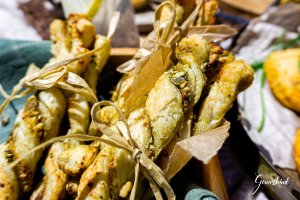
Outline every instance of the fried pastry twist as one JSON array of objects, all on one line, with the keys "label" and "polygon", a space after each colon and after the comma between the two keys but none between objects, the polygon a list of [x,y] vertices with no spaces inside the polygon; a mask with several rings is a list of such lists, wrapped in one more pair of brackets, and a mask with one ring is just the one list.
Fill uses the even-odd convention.
[{"label": "fried pastry twist", "polygon": [[228,110],[230,109],[238,94],[248,88],[251,84],[254,78],[254,73],[251,66],[244,61],[240,60],[234,60],[223,65],[215,81],[211,87],[208,95],[202,104],[199,114],[198,121],[195,126],[195,133],[199,134],[217,127],[221,122]]},{"label": "fried pastry twist", "polygon": [[[56,88],[53,88],[38,92],[37,94],[32,96],[27,100],[23,110],[18,114],[13,131],[7,143],[5,151],[5,155],[9,163],[16,159],[23,156],[30,150],[44,141],[57,135],[59,130],[60,122],[65,111],[65,100],[61,91]],[[42,151],[37,151],[26,157],[18,164],[14,170],[18,179],[20,188],[19,192],[27,192],[31,190],[35,168],[41,156]]]},{"label": "fried pastry twist", "polygon": [[[103,68],[110,54],[110,40],[103,36],[96,35],[94,25],[83,16],[71,15],[67,22],[61,21],[56,21],[51,25],[52,29],[53,37],[56,41],[52,48],[55,53],[62,51],[59,47],[63,46],[65,50],[69,48],[69,53],[77,55],[86,51],[90,48],[96,49],[101,47],[101,49],[88,59],[88,63],[84,60],[76,62],[71,64],[70,70],[76,73],[81,73],[81,75],[96,94],[96,86],[99,74]],[[51,150],[61,143],[54,144],[50,150],[45,163],[52,163],[54,167],[53,169],[45,167],[46,175],[40,187],[35,191],[31,197],[31,199],[59,199],[64,193],[68,179],[67,175],[77,175],[86,169],[94,159],[98,152],[99,144],[96,143],[91,145],[86,148],[77,141],[75,140],[69,140],[64,145],[61,151],[57,151]],[[67,134],[87,134],[90,121],[89,117],[90,113],[90,105],[84,98],[78,94],[73,94],[65,93],[69,96],[67,100],[68,104],[68,115],[70,124],[70,128]],[[73,42],[71,49],[68,45],[70,41]],[[53,176],[58,176],[61,178],[59,179],[50,178]],[[78,49],[78,53],[73,49]],[[56,189],[52,185],[57,185]],[[66,30],[64,26],[67,26]]]}]

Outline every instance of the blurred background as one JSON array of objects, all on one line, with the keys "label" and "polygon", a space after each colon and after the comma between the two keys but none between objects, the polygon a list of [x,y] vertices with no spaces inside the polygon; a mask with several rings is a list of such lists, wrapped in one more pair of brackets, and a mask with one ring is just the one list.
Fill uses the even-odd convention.
[{"label": "blurred background", "polygon": [[[34,40],[49,39],[49,33],[48,28],[51,21],[56,18],[64,18],[63,11],[60,0],[9,0],[9,1],[0,1],[0,15],[1,19],[0,26],[1,33],[0,34],[0,38],[22,39],[27,40]],[[220,22],[230,24],[239,30],[250,20],[264,13],[275,1],[271,0],[219,0],[219,10],[217,14],[217,18]],[[144,35],[150,32],[152,29],[154,14],[154,10],[162,0],[126,0],[121,3],[123,7],[128,4],[132,3],[132,10],[127,8],[128,10],[132,11],[132,16],[127,13],[126,18],[127,21],[132,21],[137,27],[139,34]],[[119,2],[110,0],[104,3],[102,10],[106,9],[113,4],[108,2]],[[102,18],[108,14],[100,11],[99,13],[102,13]],[[135,29],[127,29],[133,31]],[[101,22],[98,26],[101,26]]]}]

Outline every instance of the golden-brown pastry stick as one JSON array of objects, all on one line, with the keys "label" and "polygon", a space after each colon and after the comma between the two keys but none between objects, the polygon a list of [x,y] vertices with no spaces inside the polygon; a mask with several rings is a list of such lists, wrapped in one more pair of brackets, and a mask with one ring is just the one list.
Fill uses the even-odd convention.
[{"label": "golden-brown pastry stick", "polygon": [[7,147],[5,146],[8,144],[1,144],[0,147],[0,194],[2,199],[13,200],[18,198],[19,190],[19,183],[16,175],[13,169],[6,168],[8,167],[9,162],[8,162],[12,155],[8,152],[6,151]]},{"label": "golden-brown pastry stick", "polygon": [[200,109],[198,121],[195,126],[195,134],[199,134],[217,127],[221,122],[228,110],[230,109],[238,94],[248,88],[251,84],[254,78],[253,74],[254,74],[252,67],[243,60],[235,60],[224,64],[221,68],[216,80],[211,87],[208,95],[202,104]]},{"label": "golden-brown pastry stick", "polygon": [[[66,144],[66,152],[63,152],[61,156],[59,156],[59,165],[62,170],[69,175],[77,175],[79,174],[88,167],[95,157],[94,154],[96,154],[99,148],[99,144],[97,142],[87,146],[83,145],[76,146],[81,143],[74,140],[70,141]],[[84,99],[80,99],[80,95],[75,94],[69,98],[69,104],[68,113],[70,124],[70,128],[67,134],[87,134],[90,122],[89,118],[90,114],[90,108],[87,101],[85,103]],[[90,64],[82,76],[86,80],[89,85],[94,91],[96,94],[96,86],[99,74],[101,72],[109,57],[111,48],[110,41],[111,40],[97,34],[94,49],[102,47],[100,51],[96,53],[94,57],[91,58]],[[75,167],[76,163],[81,163],[81,159],[80,155],[84,156],[86,160],[83,165]],[[72,155],[78,155],[72,158]],[[84,155],[84,151],[86,151],[86,155]],[[81,152],[82,154],[78,153]]]},{"label": "golden-brown pastry stick", "polygon": [[201,8],[199,13],[198,18],[195,23],[196,26],[207,25],[211,25],[215,23],[215,16],[218,10],[218,8],[219,6],[217,1],[215,0],[207,0],[209,1],[205,1],[202,8]]},{"label": "golden-brown pastry stick", "polygon": [[63,151],[64,151],[64,144],[61,142],[56,142],[58,143],[54,143],[51,147],[44,165],[46,173],[51,175],[48,176],[46,175],[43,180],[39,188],[34,192],[30,198],[31,199],[43,199],[54,200],[63,199],[63,198],[65,194],[65,187],[67,179],[67,175],[62,171],[59,168],[57,162],[57,155]]},{"label": "golden-brown pastry stick", "polygon": [[[11,158],[9,161],[11,162],[16,159],[24,156],[29,150],[38,145],[43,141],[53,137],[57,135],[60,127],[60,122],[65,111],[65,100],[63,95],[59,89],[55,88],[51,88],[40,92],[36,95],[31,96],[27,101],[23,110],[19,113],[15,123],[14,129],[7,144],[7,148],[5,150],[6,156]],[[16,166],[15,170],[20,186],[20,192],[29,192],[32,186],[36,165],[40,158],[42,151],[37,151],[26,157]]]}]

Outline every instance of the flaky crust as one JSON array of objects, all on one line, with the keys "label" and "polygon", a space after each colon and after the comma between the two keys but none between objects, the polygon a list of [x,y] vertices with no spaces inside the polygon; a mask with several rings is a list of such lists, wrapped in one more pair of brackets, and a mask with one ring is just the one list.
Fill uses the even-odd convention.
[{"label": "flaky crust", "polygon": [[8,154],[6,144],[1,144],[0,147],[0,193],[1,199],[8,200],[14,200],[18,198],[19,188],[19,183],[17,177],[12,169],[7,168],[8,164],[8,162],[7,158]]},{"label": "flaky crust", "polygon": [[250,65],[248,65],[245,61],[239,60],[234,60],[223,65],[215,81],[211,87],[208,95],[202,104],[199,114],[198,121],[195,126],[195,134],[199,134],[217,127],[221,122],[228,110],[230,109],[238,94],[250,86],[254,78],[254,73]]},{"label": "flaky crust", "polygon": [[[24,156],[30,150],[44,141],[57,135],[59,130],[60,123],[65,111],[65,102],[64,97],[60,90],[56,88],[51,88],[32,96],[27,100],[23,110],[18,115],[12,134],[5,151],[10,153],[12,157],[11,161]],[[27,192],[31,190],[35,168],[41,156],[42,151],[37,151],[26,157],[16,166],[15,171],[20,183],[21,192]]]},{"label": "flaky crust", "polygon": [[62,171],[59,168],[57,162],[57,158],[60,153],[63,152],[64,148],[64,144],[60,142],[58,142],[52,145],[45,162],[45,170],[47,174],[51,174],[51,176],[45,176],[40,186],[31,196],[30,200],[41,200],[39,199],[56,200],[63,199],[63,198],[65,194],[65,189],[66,179],[67,175]]},{"label": "flaky crust", "polygon": [[294,149],[294,158],[298,172],[300,173],[300,129],[298,129],[296,135],[295,134]]}]

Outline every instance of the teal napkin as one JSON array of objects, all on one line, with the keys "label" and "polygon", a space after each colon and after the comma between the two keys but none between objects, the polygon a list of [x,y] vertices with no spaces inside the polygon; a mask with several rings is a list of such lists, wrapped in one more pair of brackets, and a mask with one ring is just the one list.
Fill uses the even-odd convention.
[{"label": "teal napkin", "polygon": [[[24,41],[8,40],[0,39],[0,83],[3,87],[6,92],[10,93],[12,89],[25,74],[29,64],[34,63],[38,66],[43,66],[49,59],[51,57],[50,46],[51,43],[48,41]],[[13,101],[7,109],[3,112],[2,117],[9,117],[9,125],[0,127],[0,143],[4,142],[12,130],[17,112],[17,110],[22,109],[23,106],[27,98],[21,98]],[[0,94],[0,103],[4,102],[4,98]]]},{"label": "teal napkin", "polygon": [[202,188],[197,185],[193,184],[192,184],[188,186],[186,190],[186,194],[184,200],[219,200],[219,198],[213,193],[212,192]]}]

